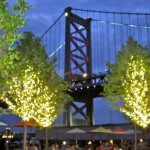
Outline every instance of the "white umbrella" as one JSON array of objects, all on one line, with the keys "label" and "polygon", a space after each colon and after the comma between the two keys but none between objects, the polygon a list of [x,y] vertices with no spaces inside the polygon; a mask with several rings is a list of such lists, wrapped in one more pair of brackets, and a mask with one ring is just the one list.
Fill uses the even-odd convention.
[{"label": "white umbrella", "polygon": [[0,126],[9,126],[5,123],[0,121]]},{"label": "white umbrella", "polygon": [[78,128],[73,128],[75,129],[72,129],[66,132],[66,133],[75,134],[85,133],[87,132]]},{"label": "white umbrella", "polygon": [[[75,129],[72,129],[66,132],[66,133],[73,134],[73,139],[75,134],[80,134],[85,133],[87,132],[78,128],[73,128]],[[77,145],[77,141],[76,139],[76,143]]]}]

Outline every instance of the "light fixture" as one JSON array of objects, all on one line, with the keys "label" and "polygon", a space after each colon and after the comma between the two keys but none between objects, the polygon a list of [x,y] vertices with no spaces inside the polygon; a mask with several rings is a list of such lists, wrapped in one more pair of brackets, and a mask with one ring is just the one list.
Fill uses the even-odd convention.
[{"label": "light fixture", "polygon": [[65,17],[69,16],[68,15],[68,12],[65,12]]},{"label": "light fixture", "polygon": [[141,138],[140,140],[141,144],[143,141]]},{"label": "light fixture", "polygon": [[85,78],[89,75],[87,73],[83,73],[82,77],[83,75],[83,78]]},{"label": "light fixture", "polygon": [[66,145],[66,141],[61,142],[64,144],[62,145]]},{"label": "light fixture", "polygon": [[6,127],[5,132],[2,133],[2,138],[5,139],[10,139],[14,138],[15,133],[10,131],[10,127]]},{"label": "light fixture", "polygon": [[110,143],[113,144],[113,140],[110,140]]},{"label": "light fixture", "polygon": [[88,141],[88,145],[91,145],[93,143],[90,141]]}]

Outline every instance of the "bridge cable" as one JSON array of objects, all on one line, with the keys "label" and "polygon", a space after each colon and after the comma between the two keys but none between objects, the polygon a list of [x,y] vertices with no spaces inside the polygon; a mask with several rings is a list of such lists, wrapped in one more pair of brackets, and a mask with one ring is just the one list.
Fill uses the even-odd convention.
[{"label": "bridge cable", "polygon": [[[150,42],[149,31],[147,27],[147,31],[148,43],[148,47],[150,51]],[[148,15],[146,15],[146,26],[148,26],[148,17],[147,19]]]},{"label": "bridge cable", "polygon": [[[108,62],[110,62],[110,45],[109,36],[107,36],[107,47],[108,57]],[[107,35],[109,34],[109,24],[107,24]],[[106,13],[106,20],[108,20],[108,13]]]},{"label": "bridge cable", "polygon": [[[96,21],[100,22],[104,24],[108,24],[107,23],[112,25],[121,26],[128,26],[134,28],[139,28],[150,29],[150,26],[147,26],[137,25],[124,23],[112,22],[104,20],[91,19],[93,20],[91,21]],[[138,23],[139,25],[139,20]]]},{"label": "bridge cable", "polygon": [[[121,43],[125,43],[124,42],[123,36],[124,38],[123,33],[123,26],[122,29],[120,25],[120,31]],[[121,25],[122,23],[122,12],[121,14]]]},{"label": "bridge cable", "polygon": [[59,21],[64,14],[64,12],[56,19],[58,20],[55,20],[53,24],[47,29],[41,37],[42,39],[46,33],[47,34],[49,30],[51,30],[54,25]]},{"label": "bridge cable", "polygon": [[[138,27],[138,34],[139,42],[141,42],[140,35],[140,28]],[[139,26],[139,16],[137,14],[137,22],[138,26]]]},{"label": "bridge cable", "polygon": [[[116,50],[116,33],[115,35],[116,31],[115,33],[116,27],[114,24],[114,42],[115,54],[115,63],[116,61],[116,53],[117,55]],[[113,20],[115,23],[115,14],[113,14]]]},{"label": "bridge cable", "polygon": [[[91,12],[100,13],[104,13],[117,14],[122,14],[120,13],[125,14],[129,14],[129,12],[120,12],[106,11],[102,11],[94,10],[82,9],[72,8],[72,10],[83,11],[88,12],[86,11]],[[150,13],[142,13],[130,12],[131,15],[150,15]]]}]

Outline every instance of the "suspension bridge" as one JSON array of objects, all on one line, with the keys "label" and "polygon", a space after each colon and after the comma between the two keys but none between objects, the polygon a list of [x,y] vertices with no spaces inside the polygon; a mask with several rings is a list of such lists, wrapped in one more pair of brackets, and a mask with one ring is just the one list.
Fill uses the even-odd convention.
[{"label": "suspension bridge", "polygon": [[[89,10],[74,9],[68,6],[60,16],[41,37],[44,45],[48,54],[50,59],[55,58],[57,59],[57,63],[56,72],[63,78],[67,81],[70,81],[71,85],[67,92],[73,97],[73,101],[65,106],[65,110],[68,110],[64,114],[64,124],[67,124],[68,126],[77,125],[94,125],[93,112],[93,99],[96,97],[100,97],[99,93],[103,91],[101,83],[106,82],[106,73],[108,73],[107,62],[115,63],[117,51],[121,50],[123,44],[125,44],[129,37],[133,37],[140,44],[150,49],[150,14],[142,13],[134,13],[112,12]],[[82,104],[80,106],[75,103],[77,102]],[[81,120],[76,116],[81,115]],[[86,74],[86,77],[82,76]]]},{"label": "suspension bridge", "polygon": [[[106,82],[106,74],[108,73],[107,62],[116,63],[116,55],[117,53],[127,41],[129,37],[133,37],[140,44],[150,49],[150,14],[146,13],[139,13],[117,12],[112,12],[89,10],[85,10],[68,7],[64,11],[45,32],[41,37],[42,43],[44,45],[50,59],[56,58],[56,70],[57,74],[65,80],[70,82],[70,88],[67,92],[73,97],[73,101],[64,106],[66,111],[63,116],[64,118],[63,120],[65,124],[69,126],[76,125],[94,125],[93,112],[93,99],[97,97],[101,97],[99,93],[103,91],[101,84],[102,83]],[[85,77],[82,75],[86,75]]]}]

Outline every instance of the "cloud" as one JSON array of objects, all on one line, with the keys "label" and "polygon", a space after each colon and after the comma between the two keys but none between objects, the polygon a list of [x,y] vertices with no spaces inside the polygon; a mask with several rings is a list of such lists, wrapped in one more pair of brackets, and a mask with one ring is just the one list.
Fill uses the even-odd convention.
[{"label": "cloud", "polygon": [[76,0],[78,1],[70,0],[63,0],[59,1],[55,0],[28,0],[30,5],[32,5],[31,11],[30,9],[27,14],[28,21],[29,19],[28,24],[25,29],[33,31],[35,34],[39,35],[46,31],[51,24],[63,13],[65,8],[70,6],[74,8],[89,10],[112,11],[123,12],[133,12],[131,11],[138,12],[149,12],[150,5],[150,1],[144,0],[135,0],[129,1],[119,0],[121,1],[115,0]]}]

